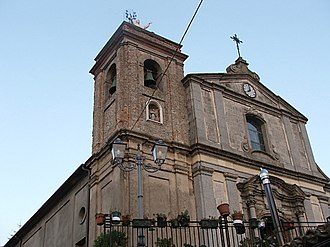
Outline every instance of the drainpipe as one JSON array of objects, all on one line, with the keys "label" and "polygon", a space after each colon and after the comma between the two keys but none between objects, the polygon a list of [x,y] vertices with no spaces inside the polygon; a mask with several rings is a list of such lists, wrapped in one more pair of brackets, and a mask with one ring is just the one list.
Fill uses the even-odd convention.
[{"label": "drainpipe", "polygon": [[87,206],[86,225],[86,246],[90,245],[89,244],[89,236],[90,214],[90,186],[91,174],[91,170],[88,168],[86,163],[85,163],[81,165],[82,170],[87,171],[88,175],[87,190],[87,203],[86,208]]},{"label": "drainpipe", "polygon": [[267,200],[268,204],[270,208],[273,225],[276,232],[277,239],[280,246],[281,246],[285,243],[284,242],[282,234],[282,230],[280,220],[278,215],[274,198],[272,191],[268,173],[269,172],[265,169],[261,168],[260,175],[261,180],[263,184]]}]

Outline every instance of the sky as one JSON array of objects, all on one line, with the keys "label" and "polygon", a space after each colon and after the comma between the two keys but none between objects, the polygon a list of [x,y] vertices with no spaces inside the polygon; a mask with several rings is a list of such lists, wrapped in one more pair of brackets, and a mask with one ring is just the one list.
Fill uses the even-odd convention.
[{"label": "sky", "polygon": [[[149,30],[174,41],[179,42],[200,0],[169,0],[165,1],[145,0],[112,1],[108,0],[0,0],[0,138],[0,166],[1,170],[0,191],[0,246],[26,222],[77,168],[80,164],[85,162],[91,155],[91,139],[93,96],[93,78],[89,71],[94,63],[94,58],[125,18],[125,10],[135,11],[142,24],[153,22]],[[263,84],[291,104],[309,119],[307,127],[316,162],[326,174],[330,177],[329,152],[330,129],[329,98],[330,45],[330,0],[271,0],[267,1],[253,0],[204,0],[198,13],[183,42],[183,52],[190,56],[185,63],[185,73],[212,72],[218,73],[225,72],[226,67],[234,62],[237,57],[236,47],[230,36],[236,34],[243,42],[240,47],[242,57],[250,63],[249,68],[259,75]]]}]

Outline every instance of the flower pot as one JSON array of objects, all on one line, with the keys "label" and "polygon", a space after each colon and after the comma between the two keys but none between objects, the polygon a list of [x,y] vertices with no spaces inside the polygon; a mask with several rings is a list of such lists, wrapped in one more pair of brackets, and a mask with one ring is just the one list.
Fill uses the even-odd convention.
[{"label": "flower pot", "polygon": [[111,214],[111,222],[114,224],[119,224],[121,219],[121,212],[117,211],[113,211]]},{"label": "flower pot", "polygon": [[103,225],[105,222],[105,215],[102,213],[97,213],[95,216],[95,220],[97,225]]},{"label": "flower pot", "polygon": [[157,226],[160,227],[166,227],[167,225],[167,218],[165,217],[157,217]]},{"label": "flower pot", "polygon": [[234,220],[243,220],[243,214],[239,212],[236,212],[232,214],[233,221]]},{"label": "flower pot", "polygon": [[123,226],[127,226],[130,225],[130,216],[128,215],[123,215],[122,218],[122,224]]},{"label": "flower pot", "polygon": [[208,228],[212,229],[216,229],[218,226],[218,220],[216,219],[202,219],[199,223],[202,229]]},{"label": "flower pot", "polygon": [[152,223],[150,219],[133,219],[132,224],[134,228],[147,228],[151,227]]},{"label": "flower pot", "polygon": [[244,224],[242,220],[236,220],[238,219],[234,220],[233,219],[233,223],[237,234],[243,234],[245,233],[245,229]]},{"label": "flower pot", "polygon": [[217,208],[221,216],[228,216],[230,213],[229,208],[229,204],[227,203],[223,203],[219,205],[218,206]]}]

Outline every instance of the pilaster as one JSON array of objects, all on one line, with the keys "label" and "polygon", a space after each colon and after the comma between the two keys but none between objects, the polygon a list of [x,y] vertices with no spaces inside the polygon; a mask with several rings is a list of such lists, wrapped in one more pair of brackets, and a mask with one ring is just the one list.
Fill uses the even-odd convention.
[{"label": "pilaster", "polygon": [[231,210],[241,210],[240,206],[240,202],[238,192],[237,186],[236,185],[238,176],[234,174],[229,173],[225,173],[224,176],[225,176],[226,188],[227,186],[228,199]]},{"label": "pilaster", "polygon": [[213,182],[212,177],[214,170],[205,166],[200,163],[194,165],[193,172],[194,187],[195,193],[196,207],[197,215],[197,219],[205,218],[209,216],[214,216],[218,215],[217,211],[216,204],[213,187]]}]

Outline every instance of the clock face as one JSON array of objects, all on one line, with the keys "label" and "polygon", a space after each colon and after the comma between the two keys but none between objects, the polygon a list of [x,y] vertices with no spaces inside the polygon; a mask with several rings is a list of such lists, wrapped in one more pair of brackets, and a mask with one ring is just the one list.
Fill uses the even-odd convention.
[{"label": "clock face", "polygon": [[253,86],[247,83],[246,83],[243,85],[243,89],[246,94],[247,95],[252,98],[256,97],[256,92],[254,88],[252,87]]}]

